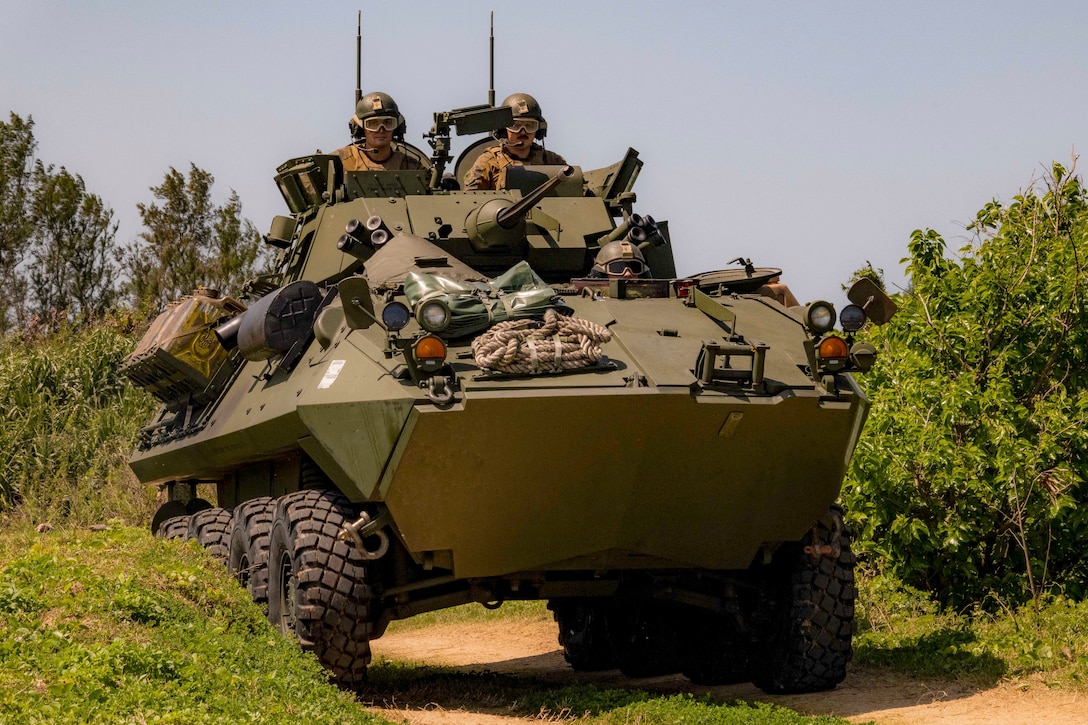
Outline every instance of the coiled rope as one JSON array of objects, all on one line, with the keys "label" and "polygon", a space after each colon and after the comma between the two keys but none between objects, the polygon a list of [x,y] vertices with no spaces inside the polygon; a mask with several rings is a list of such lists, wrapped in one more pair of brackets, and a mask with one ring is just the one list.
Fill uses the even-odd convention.
[{"label": "coiled rope", "polygon": [[599,344],[609,341],[613,335],[608,329],[589,321],[560,314],[553,309],[547,309],[542,322],[529,319],[503,321],[496,324],[473,341],[472,346],[475,362],[480,368],[515,374],[533,374],[557,372],[595,365],[602,355]]}]

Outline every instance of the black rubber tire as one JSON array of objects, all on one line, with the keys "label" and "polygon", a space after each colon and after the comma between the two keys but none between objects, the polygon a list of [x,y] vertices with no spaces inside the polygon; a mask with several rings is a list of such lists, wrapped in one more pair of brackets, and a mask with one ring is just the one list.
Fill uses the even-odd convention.
[{"label": "black rubber tire", "polygon": [[169,539],[182,539],[186,538],[188,529],[190,516],[187,514],[172,517],[162,521],[155,533],[156,538]]},{"label": "black rubber tire", "polygon": [[616,660],[610,639],[605,609],[603,605],[580,600],[572,601],[557,600],[549,603],[559,628],[558,640],[563,649],[565,659],[574,671],[587,672],[611,669],[616,666]]},{"label": "black rubber tire", "polygon": [[269,577],[268,590],[269,620],[283,635],[297,638],[304,650],[313,652],[339,685],[350,688],[364,683],[370,658],[369,639],[374,627],[370,617],[371,592],[366,582],[366,564],[355,547],[337,539],[341,527],[355,519],[355,514],[346,498],[336,491],[302,490],[279,498],[273,519],[268,557]]},{"label": "black rubber tire", "polygon": [[255,603],[267,607],[268,595],[268,554],[272,522],[277,501],[270,497],[259,497],[239,504],[235,509],[227,564],[229,572],[237,578],[241,586],[247,590]]},{"label": "black rubber tire", "polygon": [[202,510],[190,516],[186,538],[195,539],[214,559],[226,564],[229,555],[231,534],[233,523],[233,515],[231,511],[216,507]]},{"label": "black rubber tire", "polygon": [[618,603],[608,609],[607,623],[618,667],[625,676],[632,678],[646,678],[676,673],[681,670],[678,612],[674,606],[650,601],[633,603]]},{"label": "black rubber tire", "polygon": [[[817,692],[834,688],[845,678],[847,666],[852,657],[852,639],[855,629],[854,605],[856,597],[854,578],[855,557],[850,547],[851,534],[844,521],[841,509],[833,507],[830,513],[830,523],[818,523],[800,544],[783,547],[775,554],[779,562],[779,581],[771,587],[776,590],[772,623],[754,664],[753,683],[765,692],[773,694]],[[823,547],[829,547],[828,552],[817,551]]]}]

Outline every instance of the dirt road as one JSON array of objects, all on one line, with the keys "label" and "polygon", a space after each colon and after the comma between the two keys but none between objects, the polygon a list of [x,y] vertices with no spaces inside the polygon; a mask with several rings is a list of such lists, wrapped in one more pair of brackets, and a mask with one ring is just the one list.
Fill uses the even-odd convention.
[{"label": "dirt road", "polygon": [[[661,693],[683,692],[708,693],[723,700],[736,699],[771,702],[807,714],[832,714],[857,722],[874,721],[880,725],[1085,725],[1088,721],[1088,694],[1049,689],[1040,682],[1009,683],[979,692],[941,682],[910,679],[853,668],[844,683],[831,692],[796,696],[768,696],[749,684],[710,688],[694,686],[680,675],[633,681],[615,672],[575,675],[564,661],[556,641],[555,625],[548,621],[520,621],[515,619],[469,624],[441,625],[389,634],[373,643],[375,662],[381,659],[452,666],[462,669],[526,675],[554,683],[591,682],[600,687],[638,688]],[[539,720],[511,715],[506,707],[494,703],[434,702],[407,702],[385,703],[385,715],[395,721],[406,719],[414,725],[495,725]]]}]

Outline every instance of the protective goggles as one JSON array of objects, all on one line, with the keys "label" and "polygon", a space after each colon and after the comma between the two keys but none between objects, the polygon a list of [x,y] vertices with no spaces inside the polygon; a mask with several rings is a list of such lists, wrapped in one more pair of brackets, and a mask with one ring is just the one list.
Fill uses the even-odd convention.
[{"label": "protective goggles", "polygon": [[606,266],[607,273],[611,275],[623,275],[628,269],[636,276],[641,276],[646,270],[646,266],[642,261],[635,259],[619,259],[608,262]]},{"label": "protective goggles", "polygon": [[516,118],[511,126],[506,127],[508,131],[514,133],[523,132],[529,134],[535,134],[539,128],[540,124],[538,120],[530,118]]},{"label": "protective goggles", "polygon": [[364,129],[368,131],[375,132],[380,130],[393,131],[397,126],[397,118],[390,116],[374,116],[364,119],[363,124]]}]

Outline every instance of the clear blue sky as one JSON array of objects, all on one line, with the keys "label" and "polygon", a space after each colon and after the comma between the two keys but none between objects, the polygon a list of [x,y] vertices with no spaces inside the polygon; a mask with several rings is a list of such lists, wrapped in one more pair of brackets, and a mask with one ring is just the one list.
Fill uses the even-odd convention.
[{"label": "clear blue sky", "polygon": [[489,11],[495,10],[497,97],[522,90],[536,95],[550,124],[548,146],[587,170],[614,163],[632,145],[646,162],[637,186],[639,211],[669,220],[680,274],[720,268],[737,255],[786,270],[784,278],[802,300],[840,296],[839,287],[866,259],[883,268],[893,286],[904,284],[901,260],[912,229],[934,227],[957,249],[968,239],[963,225],[991,198],[1008,200],[1055,160],[1065,163],[1088,144],[1088,3],[1068,2],[615,2],[337,2],[193,2],[0,0],[0,112],[33,116],[40,159],[77,173],[112,206],[121,224],[118,239],[127,242],[141,231],[135,204],[148,201],[170,166],[187,172],[191,161],[214,175],[220,197],[235,188],[247,215],[262,232],[285,208],[271,180],[276,166],[291,157],[344,145],[354,97],[355,11],[363,10],[363,89],[394,94],[407,118],[409,140],[419,146],[435,112],[487,101]]}]

